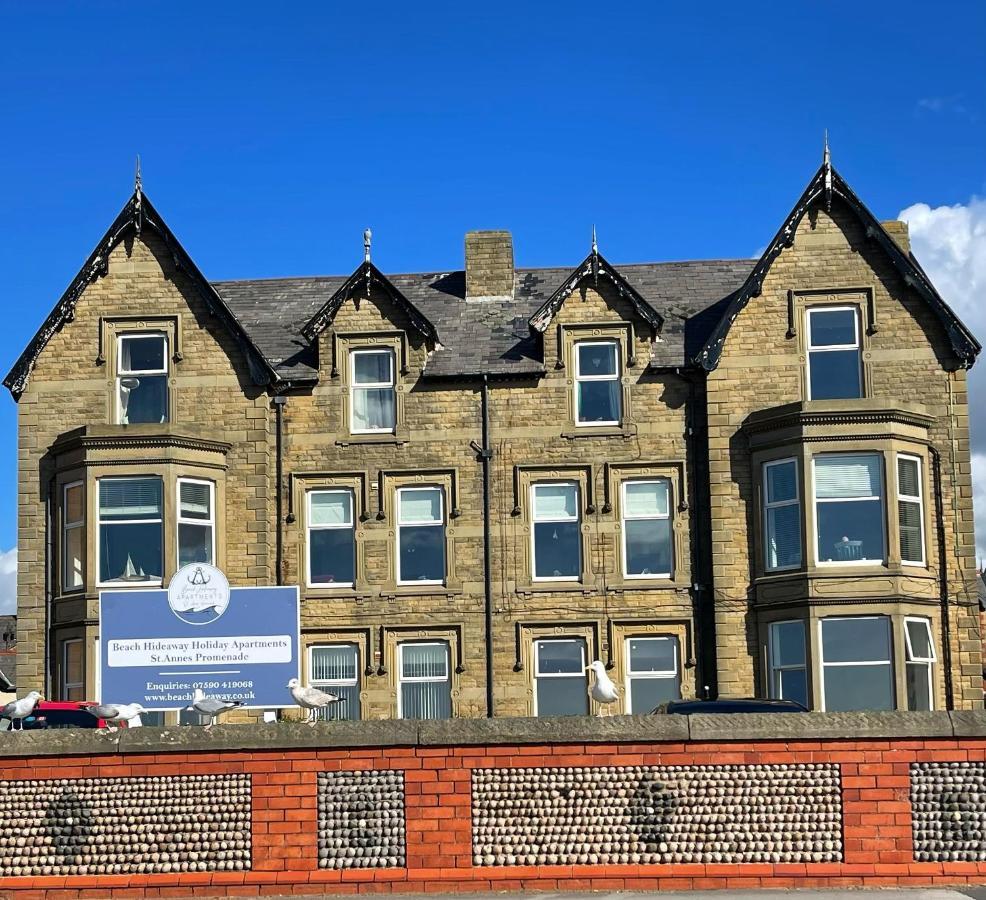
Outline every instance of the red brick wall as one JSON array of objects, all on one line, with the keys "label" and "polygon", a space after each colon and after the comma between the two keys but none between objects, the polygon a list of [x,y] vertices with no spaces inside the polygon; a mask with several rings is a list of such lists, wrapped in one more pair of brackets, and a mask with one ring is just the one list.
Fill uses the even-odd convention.
[{"label": "red brick wall", "polygon": [[[50,900],[61,898],[236,896],[283,894],[425,892],[524,890],[713,889],[922,885],[986,882],[986,863],[918,863],[913,860],[908,768],[912,762],[986,762],[986,738],[957,739],[702,743],[593,744],[246,751],[23,758],[3,759],[3,779],[153,776],[188,773],[249,773],[253,780],[253,854],[251,871],[160,875],[0,878],[0,898]],[[844,827],[844,862],[819,864],[715,864],[513,867],[473,867],[471,841],[471,769],[488,767],[773,764],[830,762],[841,766]],[[317,866],[317,772],[330,770],[400,769],[406,773],[407,868],[321,871]]]}]

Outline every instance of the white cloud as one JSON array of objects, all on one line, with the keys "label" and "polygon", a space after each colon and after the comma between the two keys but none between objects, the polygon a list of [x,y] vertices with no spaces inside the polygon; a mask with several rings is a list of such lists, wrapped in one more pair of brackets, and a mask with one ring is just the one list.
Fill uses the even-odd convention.
[{"label": "white cloud", "polygon": [[15,547],[0,553],[0,615],[16,614],[17,596],[16,574],[17,570],[17,549]]},{"label": "white cloud", "polygon": [[[913,252],[942,296],[982,343],[986,343],[986,199],[974,197],[965,205],[931,207],[924,203],[917,203],[900,212],[898,218],[908,223]],[[978,557],[986,558],[986,353],[969,374],[969,401],[977,530]]]}]

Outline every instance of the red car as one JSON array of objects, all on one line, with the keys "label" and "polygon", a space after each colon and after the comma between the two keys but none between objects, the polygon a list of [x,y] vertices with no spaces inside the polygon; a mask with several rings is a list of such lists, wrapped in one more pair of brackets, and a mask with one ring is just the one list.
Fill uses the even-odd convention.
[{"label": "red car", "polygon": [[[23,729],[30,730],[61,728],[105,728],[109,725],[104,719],[98,719],[85,710],[98,704],[91,701],[76,702],[72,701],[43,701],[38,702],[32,714],[23,720]],[[0,724],[0,728],[9,729],[10,721],[4,720]],[[127,723],[123,722],[119,725],[125,728]]]}]

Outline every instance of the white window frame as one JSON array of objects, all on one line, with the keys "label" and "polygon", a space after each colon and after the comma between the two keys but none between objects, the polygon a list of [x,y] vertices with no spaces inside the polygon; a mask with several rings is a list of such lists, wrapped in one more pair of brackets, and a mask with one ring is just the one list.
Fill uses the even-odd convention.
[{"label": "white window frame", "polygon": [[[860,389],[860,397],[864,396],[864,391],[862,367],[862,355],[860,310],[858,306],[852,305],[817,305],[806,307],[806,390],[807,399],[811,401],[811,361],[812,353],[818,353],[839,351],[854,350],[859,354],[858,361],[859,370],[858,374]],[[816,312],[853,312],[855,341],[851,344],[827,345],[816,347],[812,345],[812,315]]]},{"label": "white window frame", "polygon": [[[309,678],[309,684],[313,687],[326,690],[332,694],[332,687],[353,687],[360,688],[360,668],[361,646],[355,643],[343,641],[320,643],[309,645],[307,659]],[[350,679],[317,679],[313,677],[314,667],[314,654],[315,650],[342,647],[351,649],[355,655],[354,677]],[[357,689],[357,702],[359,706],[360,720],[362,717],[362,702]],[[319,711],[318,715],[321,719],[324,709]],[[350,718],[346,721],[355,721]]]},{"label": "white window frame", "polygon": [[[166,494],[164,487],[164,479],[159,475],[112,476],[97,479],[95,492],[96,521],[95,548],[96,586],[117,589],[145,589],[149,587],[161,586],[163,582],[163,572],[167,567],[167,549],[165,544]],[[100,510],[100,494],[99,485],[104,480],[114,481],[121,480],[146,480],[154,478],[162,483],[162,509],[159,519],[114,520],[105,524],[112,525],[143,524],[158,523],[161,528],[162,550],[162,579],[144,581],[133,583],[114,581],[102,581],[100,560],[102,520]]]},{"label": "white window frame", "polygon": [[[653,478],[651,479],[632,479],[621,482],[621,513],[623,537],[622,542],[622,570],[624,578],[640,580],[655,579],[666,579],[671,577],[674,566],[674,532],[671,511],[673,496],[670,478]],[[670,570],[666,572],[643,574],[631,574],[627,572],[628,550],[627,544],[628,536],[627,521],[661,521],[666,519],[669,523],[669,548]],[[627,502],[626,497],[628,486],[632,484],[662,484],[666,486],[667,490],[668,507],[666,515],[629,515],[627,511]]]},{"label": "white window frame", "polygon": [[[661,635],[641,634],[626,636],[624,640],[624,658],[626,662],[625,669],[624,686],[625,710],[626,714],[634,714],[631,706],[632,702],[631,684],[633,680],[670,680],[678,682],[680,691],[680,658],[679,639],[673,635]],[[670,641],[674,652],[674,661],[673,668],[669,670],[634,672],[631,648],[631,641]]]},{"label": "white window frame", "polygon": [[[924,487],[923,483],[924,475],[922,458],[914,454],[898,453],[896,457],[896,497],[898,504],[898,545],[903,565],[925,567],[927,563],[926,546],[924,496]],[[903,553],[903,543],[900,539],[899,503],[908,503],[917,505],[919,514],[921,559],[917,560],[905,559]],[[902,460],[915,463],[917,467],[917,476],[918,492],[916,496],[903,494],[900,490],[900,464]]]},{"label": "white window frame", "polygon": [[[180,528],[181,524],[204,526],[208,526],[211,540],[210,554],[213,566],[217,565],[216,554],[216,529],[215,488],[214,482],[204,479],[181,477],[176,480],[176,510],[175,543],[176,564],[180,545],[179,540]],[[208,487],[209,493],[209,504],[210,516],[208,520],[202,519],[183,518],[181,508],[181,486],[186,483],[204,485]]]},{"label": "white window frame", "polygon": [[[762,464],[763,536],[763,557],[764,571],[771,572],[788,571],[798,569],[804,564],[804,530],[802,522],[804,516],[800,514],[802,501],[799,465],[796,457],[785,458],[767,461]],[[793,564],[782,566],[770,566],[770,544],[769,511],[782,508],[788,506],[797,506],[799,510],[799,524],[800,536],[799,561]],[[768,470],[773,467],[793,464],[795,472],[795,498],[788,500],[771,502],[768,487]]]},{"label": "white window frame", "polygon": [[[598,340],[578,341],[573,344],[575,369],[573,405],[575,412],[575,423],[577,427],[597,427],[616,426],[620,424],[623,412],[622,392],[620,388],[621,382],[621,346],[618,340],[611,339],[607,340]],[[580,392],[579,387],[582,382],[600,382],[602,381],[615,381],[617,385],[617,403],[619,417],[615,420],[584,422],[580,420]],[[580,364],[580,347],[605,346],[613,349],[615,368],[614,374],[598,375],[586,375],[581,373]]]},{"label": "white window frame", "polygon": [[[320,582],[316,583],[312,581],[311,568],[312,557],[311,546],[311,532],[319,530],[348,530],[352,531],[354,570],[354,580],[356,572],[355,522],[356,518],[355,499],[355,494],[353,490],[348,488],[315,488],[306,492],[306,532],[305,536],[306,544],[305,552],[306,560],[306,585],[310,588],[321,589],[352,588],[355,582]],[[348,494],[350,498],[350,521],[346,524],[312,524],[311,505],[313,495],[335,493]]]},{"label": "white window frame", "polygon": [[[880,566],[886,564],[888,553],[887,514],[887,493],[886,462],[883,453],[879,451],[861,450],[857,452],[838,453],[825,452],[811,456],[812,485],[811,504],[813,529],[812,540],[814,547],[813,553],[815,564],[820,567],[843,567]],[[819,543],[818,526],[818,503],[871,502],[875,499],[879,499],[884,542],[882,559],[840,560],[824,561],[819,558],[818,547]],[[880,468],[879,477],[881,488],[881,497],[824,498],[819,501],[816,490],[816,461],[821,458],[831,458],[841,456],[872,456],[878,459]]]},{"label": "white window frame", "polygon": [[[805,672],[806,690],[806,698],[811,704],[811,687],[808,662],[809,652],[809,632],[806,621],[801,618],[791,620],[782,620],[770,622],[768,626],[768,694],[771,699],[790,699],[783,696],[780,679],[775,678],[775,673],[790,671],[801,671]],[[774,661],[780,656],[776,651],[775,627],[789,624],[797,624],[801,626],[804,646],[804,659],[800,665],[788,664],[780,664]]]},{"label": "white window frame", "polygon": [[[397,718],[403,719],[402,685],[406,684],[421,683],[437,683],[448,684],[449,692],[451,697],[452,686],[450,660],[451,652],[451,644],[448,640],[415,641],[405,641],[397,643]],[[445,651],[445,677],[427,676],[405,677],[403,671],[403,665],[404,647],[409,645],[422,646],[442,646]],[[454,717],[454,707],[451,715]]]},{"label": "white window frame", "polygon": [[[905,646],[905,677],[907,666],[926,666],[928,670],[929,710],[935,710],[934,695],[934,679],[935,671],[934,667],[937,662],[937,655],[934,638],[930,620],[924,617],[912,616],[906,616],[903,621],[903,627]],[[919,623],[926,629],[931,653],[931,657],[918,657],[914,653],[908,628],[908,623]]]},{"label": "white window frame", "polygon": [[[584,683],[588,684],[587,673],[588,642],[585,636],[576,635],[568,637],[563,636],[553,637],[539,637],[534,639],[533,703],[535,716],[539,715],[538,682],[539,678],[574,679],[580,678]],[[539,669],[540,659],[540,644],[549,642],[556,643],[577,643],[581,645],[581,665],[579,673],[540,673]],[[591,710],[591,703],[587,699],[587,708]]]},{"label": "white window frame", "polygon": [[[443,487],[439,485],[427,484],[419,485],[415,484],[397,487],[395,499],[396,508],[395,549],[395,569],[398,585],[444,585],[448,572],[448,554],[447,545],[443,550],[444,570],[442,578],[436,579],[419,579],[404,581],[401,576],[401,528],[436,527],[441,529],[443,541],[446,541],[445,528],[445,492]],[[439,496],[439,518],[437,522],[402,522],[401,516],[402,510],[401,496],[404,491],[420,491],[422,490],[432,490],[437,492]]]},{"label": "white window frame", "polygon": [[[818,620],[818,647],[821,707],[821,711],[826,711],[826,681],[825,674],[826,668],[867,666],[871,667],[886,666],[890,667],[894,709],[898,704],[895,665],[895,656],[893,623],[891,617],[887,615],[880,614],[865,616],[836,616],[826,617]],[[824,654],[823,626],[826,621],[844,621],[848,620],[859,621],[873,619],[886,620],[889,639],[889,660],[883,661],[824,662]]]},{"label": "white window frame", "polygon": [[[123,411],[120,391],[122,378],[146,375],[152,376],[169,375],[169,346],[167,333],[158,331],[140,331],[117,334],[117,364],[116,391],[116,424],[123,424]],[[163,360],[163,368],[155,370],[134,370],[124,369],[122,349],[125,341],[132,339],[147,338],[156,337],[161,339],[164,345]],[[165,396],[165,422],[171,421],[170,397],[166,389]]]},{"label": "white window frame", "polygon": [[[86,499],[85,482],[80,480],[65,484],[62,491],[62,574],[61,587],[62,593],[67,593],[85,590],[86,573],[85,522]],[[69,585],[69,575],[68,532],[82,528],[83,536],[83,541],[81,549],[82,573],[82,580],[80,585]],[[67,520],[68,505],[67,500],[69,489],[79,488],[82,492],[82,516],[79,520],[71,522]]]},{"label": "white window frame", "polygon": [[[350,397],[349,402],[350,432],[354,434],[395,434],[397,414],[396,367],[396,356],[393,348],[378,347],[357,349],[350,350]],[[363,429],[355,427],[354,407],[357,390],[389,389],[393,395],[394,425],[387,428],[371,428]],[[390,379],[386,382],[374,382],[356,383],[356,357],[364,355],[386,355],[388,359],[390,368]]]},{"label": "white window frame", "polygon": [[[581,531],[581,494],[579,482],[566,480],[560,481],[545,481],[535,482],[530,485],[531,523],[530,534],[531,576],[534,582],[580,582],[584,564]],[[572,576],[536,576],[536,530],[535,525],[556,522],[570,523],[574,521],[578,526],[579,574]],[[537,518],[536,494],[537,488],[541,486],[557,486],[559,485],[572,486],[575,490],[575,498],[576,512],[574,517],[555,517]]]},{"label": "white window frame", "polygon": [[[85,700],[85,643],[83,638],[69,638],[62,641],[61,676],[61,696],[63,701],[67,701],[69,691],[75,689],[81,689]],[[79,644],[82,654],[81,673],[82,681],[68,681],[68,649],[70,645]]]}]

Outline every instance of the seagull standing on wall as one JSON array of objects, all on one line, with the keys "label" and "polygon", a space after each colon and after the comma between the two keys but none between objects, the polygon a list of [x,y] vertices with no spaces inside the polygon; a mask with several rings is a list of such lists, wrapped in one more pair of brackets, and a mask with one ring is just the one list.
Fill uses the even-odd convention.
[{"label": "seagull standing on wall", "polygon": [[599,660],[594,660],[586,670],[593,673],[595,677],[590,692],[591,698],[599,704],[599,716],[603,715],[603,708],[619,700],[619,694],[616,686],[606,673],[604,664]]},{"label": "seagull standing on wall", "polygon": [[341,698],[333,694],[311,687],[302,687],[297,678],[292,678],[287,685],[292,697],[297,704],[308,711],[307,722],[313,728],[317,723],[317,711],[327,707],[332,704],[340,702]]},{"label": "seagull standing on wall", "polygon": [[40,693],[36,691],[31,691],[23,698],[13,700],[4,705],[0,710],[0,717],[11,719],[11,730],[15,730],[15,723],[20,722],[20,728],[16,730],[23,730],[23,720],[32,714],[41,697]]},{"label": "seagull standing on wall", "polygon": [[85,711],[98,719],[103,719],[107,724],[106,730],[100,729],[103,734],[116,730],[113,725],[119,726],[121,722],[126,722],[129,727],[136,727],[139,722],[140,714],[148,712],[140,703],[130,704],[103,704],[89,707],[85,707]]},{"label": "seagull standing on wall", "polygon": [[185,709],[194,712],[209,718],[209,723],[205,726],[205,730],[210,730],[219,716],[231,710],[243,705],[243,701],[226,699],[218,697],[207,697],[201,688],[194,688],[193,703]]}]

